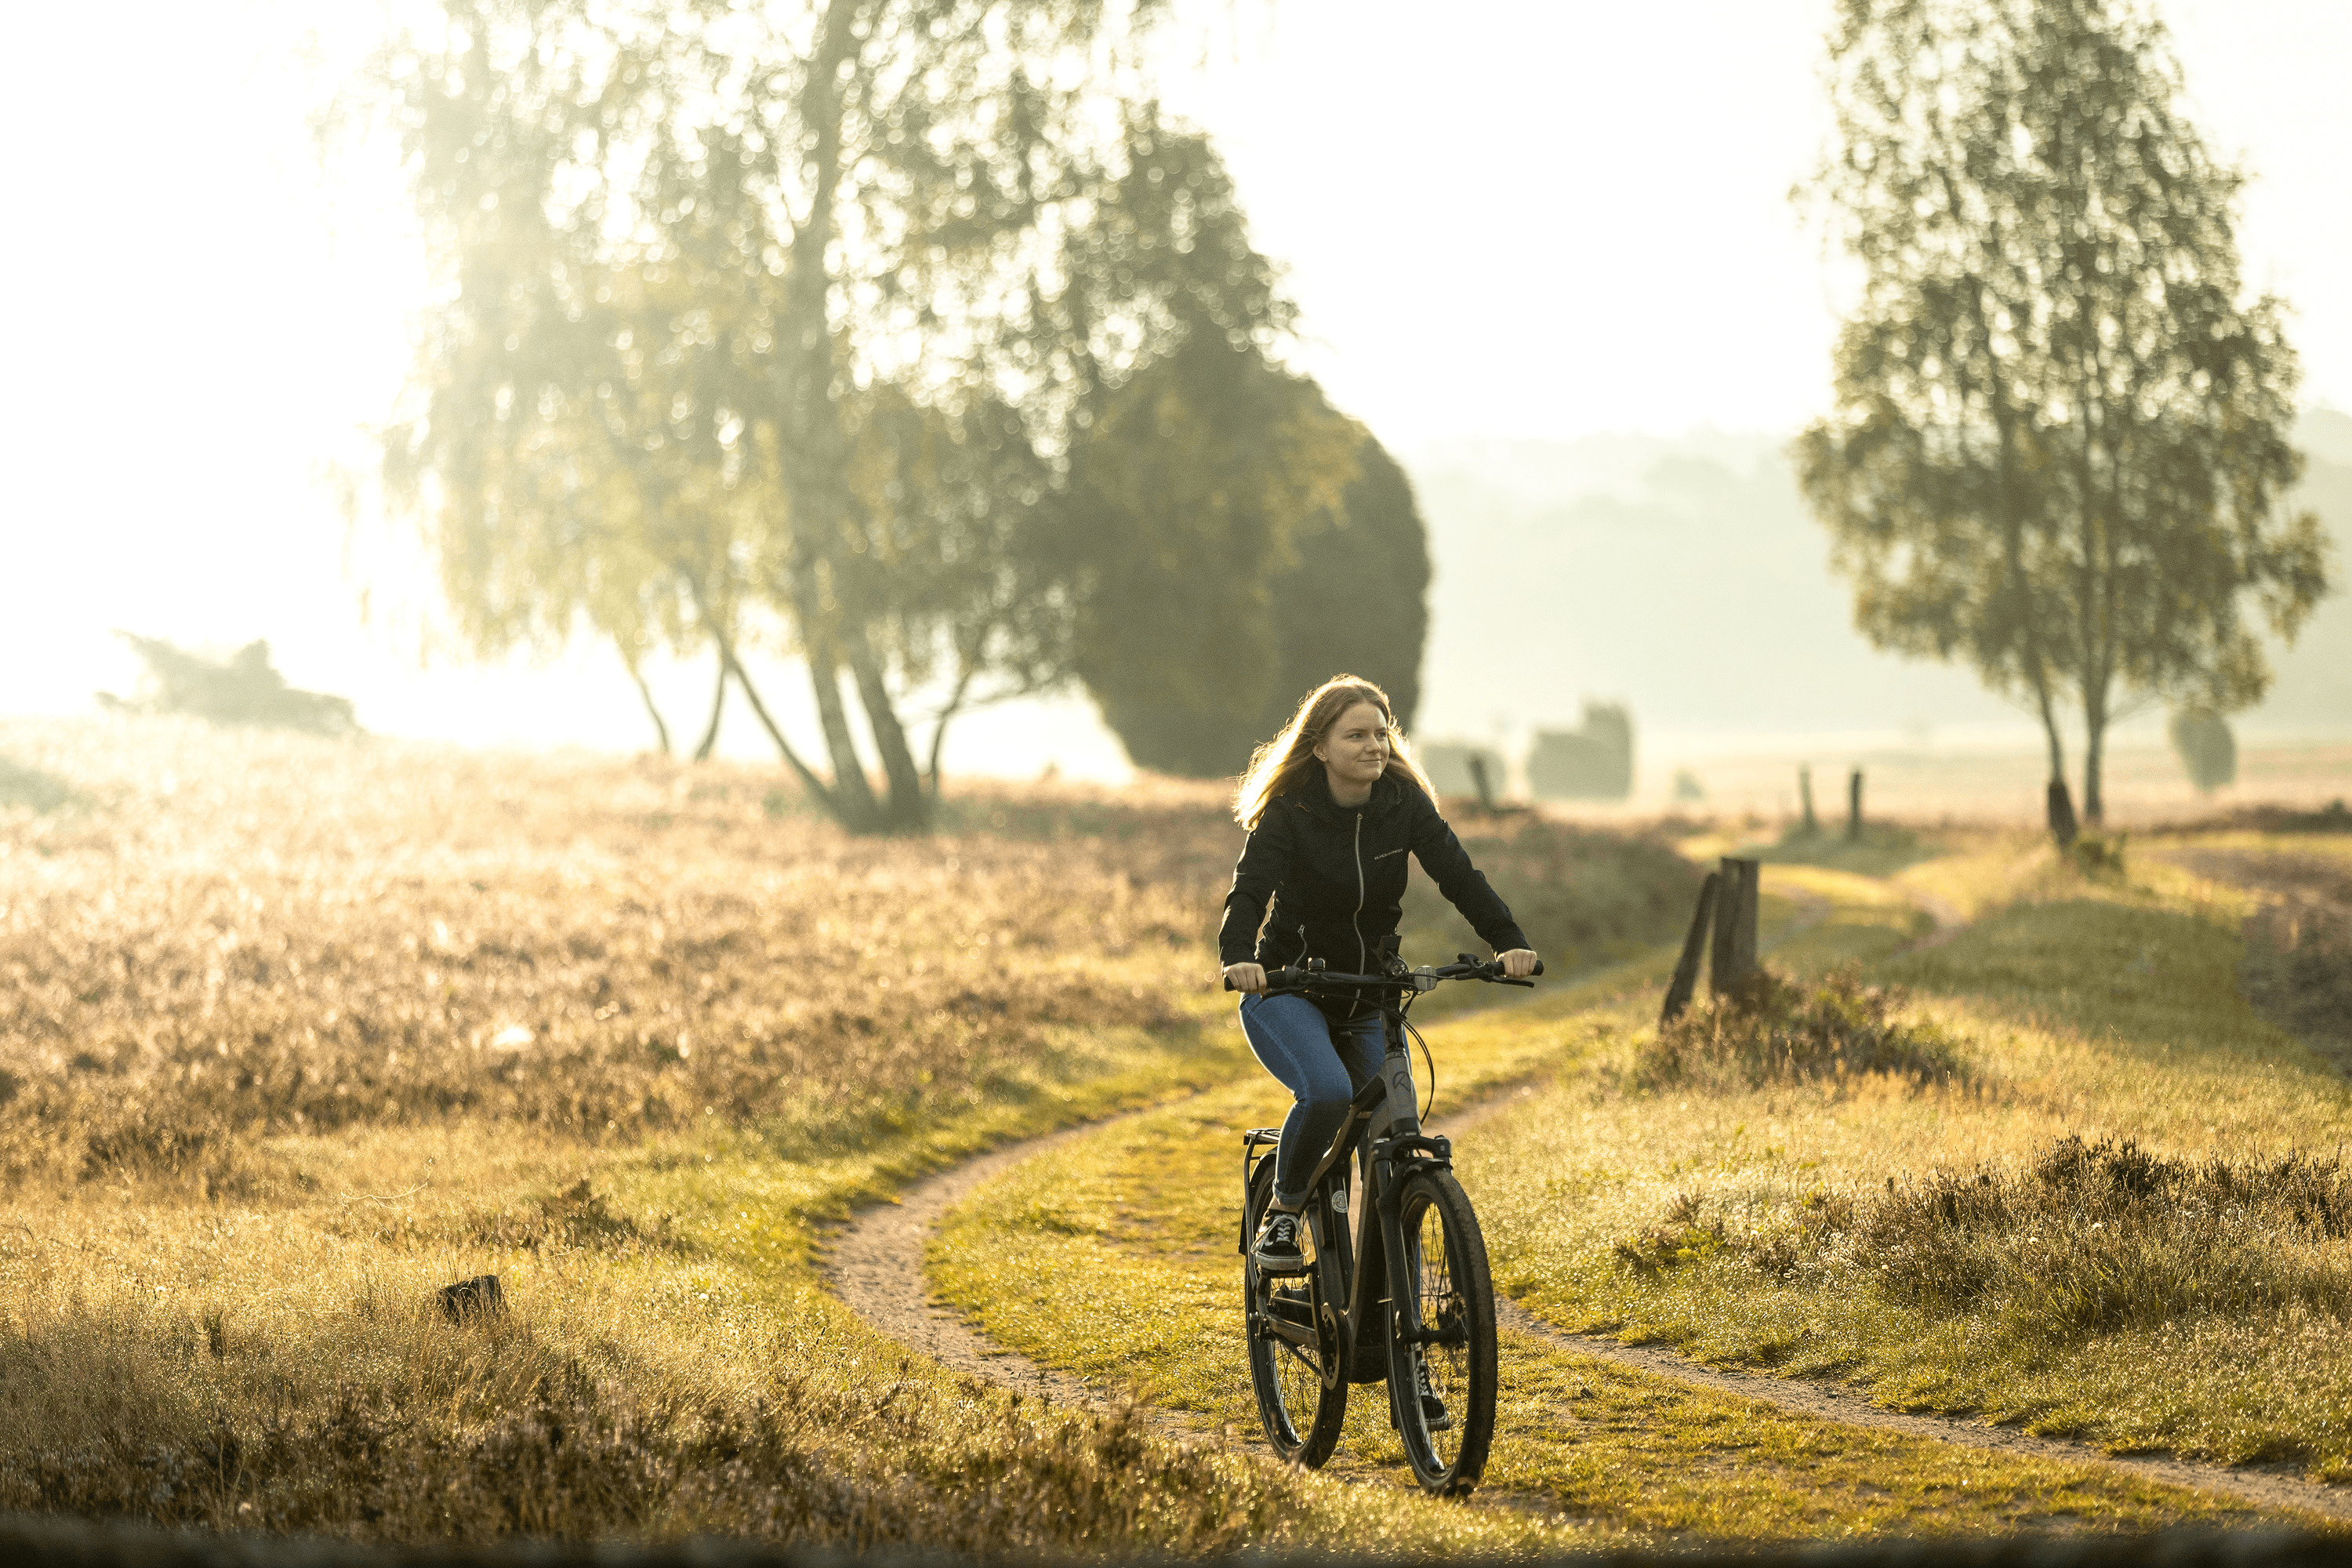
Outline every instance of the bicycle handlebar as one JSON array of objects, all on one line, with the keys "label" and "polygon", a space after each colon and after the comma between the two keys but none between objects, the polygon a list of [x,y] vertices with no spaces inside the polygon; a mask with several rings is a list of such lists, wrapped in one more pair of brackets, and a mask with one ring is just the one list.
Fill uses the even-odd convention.
[{"label": "bicycle handlebar", "polygon": [[[1367,975],[1335,973],[1320,969],[1318,960],[1307,968],[1276,968],[1265,971],[1267,984],[1259,994],[1303,994],[1310,988],[1329,987],[1352,990],[1412,988],[1418,994],[1434,989],[1435,982],[1447,979],[1473,980],[1533,988],[1533,980],[1510,977],[1503,973],[1499,961],[1478,961],[1464,953],[1454,965],[1424,966],[1400,975]],[[1544,973],[1544,963],[1538,958],[1532,972],[1537,976]],[[1223,983],[1224,991],[1237,990],[1229,977]]]}]

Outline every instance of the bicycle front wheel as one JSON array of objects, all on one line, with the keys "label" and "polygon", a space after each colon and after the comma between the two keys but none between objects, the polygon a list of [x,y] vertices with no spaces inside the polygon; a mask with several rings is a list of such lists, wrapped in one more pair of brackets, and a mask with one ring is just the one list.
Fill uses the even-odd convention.
[{"label": "bicycle front wheel", "polygon": [[[1266,1276],[1245,1253],[1244,1277],[1248,1361],[1262,1422],[1270,1443],[1281,1457],[1309,1468],[1320,1468],[1335,1448],[1343,1424],[1349,1384],[1338,1365],[1338,1350],[1320,1322],[1322,1302],[1314,1273],[1294,1277]],[[1247,1190],[1246,1236],[1255,1237],[1273,1191],[1274,1159],[1264,1159]],[[1312,1345],[1282,1334],[1285,1329],[1316,1334]]]},{"label": "bicycle front wheel", "polygon": [[1499,1360],[1494,1298],[1484,1241],[1468,1199],[1450,1171],[1420,1171],[1407,1177],[1399,1198],[1406,1266],[1394,1284],[1414,1293],[1423,1333],[1420,1342],[1406,1342],[1396,1331],[1400,1321],[1392,1315],[1390,1325],[1390,1388],[1396,1426],[1415,1476],[1425,1489],[1439,1495],[1465,1496],[1478,1482],[1488,1457],[1496,1413]]}]

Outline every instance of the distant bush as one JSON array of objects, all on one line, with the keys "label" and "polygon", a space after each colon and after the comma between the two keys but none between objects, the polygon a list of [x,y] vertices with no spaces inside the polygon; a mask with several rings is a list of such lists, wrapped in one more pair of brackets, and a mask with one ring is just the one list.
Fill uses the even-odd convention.
[{"label": "distant bush", "polygon": [[2169,740],[2195,787],[2205,795],[2234,782],[2237,762],[2235,741],[2226,720],[2210,706],[2195,705],[2173,710],[2168,727]]},{"label": "distant bush", "polygon": [[121,633],[148,668],[142,695],[130,700],[104,691],[97,694],[101,706],[121,710],[188,714],[220,723],[272,726],[332,735],[354,733],[357,729],[352,703],[347,698],[292,689],[270,663],[268,642],[257,639],[222,659],[183,649],[166,641]]},{"label": "distant bush", "polygon": [[1746,1088],[1778,1080],[1835,1079],[1882,1072],[1929,1082],[1949,1080],[1960,1072],[1955,1041],[1937,1026],[1901,1024],[1890,1016],[1904,999],[1897,990],[1863,985],[1857,967],[1848,966],[1819,982],[1807,984],[1762,968],[1732,995],[1709,1002],[1663,1026],[1637,1055],[1629,1078],[1635,1088],[1655,1089],[1689,1083],[1718,1088]]},{"label": "distant bush", "polygon": [[1631,795],[1633,784],[1633,731],[1629,711],[1621,704],[1586,703],[1582,723],[1577,731],[1538,731],[1527,763],[1530,793],[1544,799],[1623,799]]},{"label": "distant bush", "polygon": [[79,802],[80,796],[68,784],[37,769],[16,763],[5,756],[0,756],[0,809],[16,808],[28,810],[37,815],[50,813]]},{"label": "distant bush", "polygon": [[2126,850],[2129,835],[2117,833],[2114,835],[2084,834],[2065,847],[2063,852],[2065,860],[2084,877],[2094,880],[2120,881],[2126,876]]}]

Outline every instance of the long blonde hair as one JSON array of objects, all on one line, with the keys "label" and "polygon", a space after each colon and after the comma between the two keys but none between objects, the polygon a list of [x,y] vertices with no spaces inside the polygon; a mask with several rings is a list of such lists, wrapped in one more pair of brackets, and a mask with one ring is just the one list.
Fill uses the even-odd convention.
[{"label": "long blonde hair", "polygon": [[1390,755],[1383,774],[1405,780],[1434,802],[1436,794],[1411,751],[1386,693],[1368,680],[1344,674],[1336,676],[1307,694],[1279,734],[1258,748],[1237,786],[1234,802],[1234,815],[1245,829],[1255,830],[1273,799],[1295,788],[1322,764],[1313,750],[1348,710],[1361,701],[1377,707],[1388,731]]}]

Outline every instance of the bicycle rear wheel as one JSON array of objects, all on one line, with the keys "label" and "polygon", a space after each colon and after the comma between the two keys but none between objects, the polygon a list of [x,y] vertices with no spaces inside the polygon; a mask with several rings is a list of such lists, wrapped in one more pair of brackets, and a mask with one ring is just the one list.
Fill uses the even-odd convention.
[{"label": "bicycle rear wheel", "polygon": [[[1344,1418],[1349,1384],[1338,1367],[1338,1351],[1328,1333],[1318,1331],[1312,1350],[1278,1335],[1275,1322],[1315,1331],[1320,1321],[1322,1301],[1315,1273],[1293,1277],[1263,1276],[1254,1258],[1244,1254],[1244,1314],[1249,1365],[1264,1429],[1278,1455],[1309,1468],[1320,1468],[1335,1448]],[[1262,1160],[1248,1186],[1245,1236],[1255,1237],[1273,1191],[1274,1159]]]},{"label": "bicycle rear wheel", "polygon": [[1449,1171],[1419,1171],[1407,1177],[1400,1196],[1400,1216],[1407,1258],[1396,1286],[1414,1292],[1425,1337],[1420,1344],[1402,1342],[1391,1320],[1389,1380],[1392,1408],[1402,1444],[1418,1481],[1433,1494],[1461,1496],[1475,1489],[1487,1459],[1495,1421],[1498,1358],[1494,1297],[1483,1238],[1468,1199]]}]

